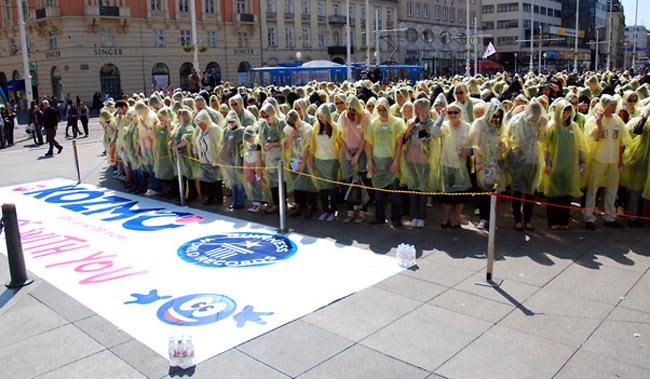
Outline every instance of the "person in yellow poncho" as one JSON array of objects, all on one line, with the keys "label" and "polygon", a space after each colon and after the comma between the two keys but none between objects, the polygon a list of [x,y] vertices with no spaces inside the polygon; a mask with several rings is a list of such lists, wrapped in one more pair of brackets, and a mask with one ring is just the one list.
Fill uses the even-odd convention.
[{"label": "person in yellow poncho", "polygon": [[141,163],[140,167],[144,174],[149,177],[151,184],[150,189],[144,194],[147,196],[154,196],[160,194],[160,185],[154,173],[153,148],[153,144],[155,129],[159,121],[156,112],[151,109],[142,101],[138,101],[135,106],[135,109],[138,114],[138,149],[136,149],[137,155]]},{"label": "person in yellow poncho", "polygon": [[[402,180],[410,191],[427,192],[432,192],[440,190],[440,177],[437,163],[440,158],[440,141],[438,137],[429,135],[429,130],[434,123],[430,116],[430,102],[426,99],[417,99],[414,104],[414,117],[409,120],[403,139],[402,170]],[[418,228],[423,228],[426,215],[426,204],[427,196],[415,194],[411,194],[409,199],[411,222],[411,226]]]},{"label": "person in yellow poncho", "polygon": [[169,145],[173,151],[178,150],[178,154],[177,158],[181,160],[180,166],[183,179],[188,194],[186,200],[189,202],[196,200],[198,196],[198,192],[196,188],[194,178],[195,164],[192,158],[192,137],[194,133],[194,128],[192,125],[192,115],[189,109],[183,108],[178,111],[178,116],[171,133]]},{"label": "person in yellow poncho", "polygon": [[285,122],[284,117],[280,118],[280,113],[274,105],[278,104],[271,98],[266,101],[259,112],[262,119],[259,123],[259,129],[257,138],[257,142],[262,148],[261,153],[261,157],[267,169],[265,171],[265,181],[268,186],[272,197],[272,204],[265,211],[267,214],[279,212],[279,202],[286,199],[279,199],[277,167],[278,163],[282,157],[283,143]]},{"label": "person in yellow poncho", "polygon": [[178,192],[174,183],[177,177],[176,168],[174,164],[172,151],[169,147],[169,143],[174,115],[170,107],[164,107],[159,109],[157,113],[159,122],[155,127],[153,143],[153,165],[155,176],[160,183],[160,187],[164,196],[171,198],[177,195]]},{"label": "person in yellow poncho", "polygon": [[284,144],[285,164],[291,170],[306,175],[301,175],[290,171],[287,176],[287,182],[288,192],[293,191],[296,206],[290,213],[290,217],[296,217],[302,214],[307,219],[311,218],[317,207],[317,202],[316,189],[312,179],[309,175],[313,174],[311,167],[307,160],[309,157],[309,151],[312,141],[312,126],[308,123],[302,120],[299,114],[296,110],[289,110],[286,121],[287,125],[284,129]]},{"label": "person in yellow poncho", "polygon": [[223,196],[221,174],[219,164],[219,155],[222,136],[223,132],[216,124],[212,122],[210,115],[206,110],[202,110],[195,116],[194,121],[196,128],[193,134],[193,150],[194,156],[199,160],[199,170],[196,171],[196,177],[201,183],[201,192],[207,197],[203,205],[223,204]]},{"label": "person in yellow poncho", "polygon": [[[493,98],[490,102],[484,116],[474,121],[471,134],[475,161],[475,168],[477,175],[477,182],[479,187],[484,191],[494,191],[495,185],[497,193],[505,190],[504,154],[507,149],[507,145],[505,139],[505,128],[503,124],[503,119],[505,115],[505,111],[500,103],[497,99]],[[483,196],[479,199],[480,221],[477,228],[484,230],[488,230],[490,211],[489,212],[490,199],[488,196]]]},{"label": "person in yellow poncho", "polygon": [[467,196],[452,193],[461,193],[471,189],[472,185],[467,163],[472,153],[471,134],[471,125],[462,119],[463,108],[458,102],[454,102],[442,109],[439,117],[431,130],[431,134],[441,139],[440,165],[439,166],[442,191],[449,194],[442,196],[441,200],[443,207],[443,221],[440,226],[444,229],[459,229],[461,216]]},{"label": "person in yellow poncho", "polygon": [[584,173],[586,160],[588,153],[588,145],[586,139],[579,126],[573,121],[575,109],[566,99],[560,99],[555,104],[550,124],[547,130],[544,146],[545,168],[543,180],[544,186],[544,193],[547,198],[547,219],[549,227],[553,230],[568,230],[571,201],[573,197],[581,198],[580,183],[580,177]]},{"label": "person in yellow poncho", "polygon": [[[316,177],[332,180],[339,180],[339,172],[340,168],[338,159],[339,139],[339,127],[333,120],[328,104],[324,104],[318,107],[316,114],[317,122],[313,125],[312,140],[309,150],[308,160]],[[319,220],[329,222],[334,221],[336,217],[338,196],[338,188],[337,184],[315,179],[314,184],[319,191],[322,209],[322,214],[319,216]]]},{"label": "person in yellow poncho", "polygon": [[398,169],[403,146],[403,136],[405,129],[403,120],[393,116],[387,99],[383,97],[377,100],[375,110],[378,115],[371,122],[365,134],[367,163],[368,172],[372,179],[373,186],[378,189],[375,193],[375,219],[370,224],[384,224],[386,220],[385,205],[387,195],[391,200],[391,221],[393,227],[401,227],[401,203],[399,194],[385,192],[381,190],[398,190]]},{"label": "person in yellow poncho", "polygon": [[629,145],[632,141],[628,131],[620,117],[616,115],[617,103],[616,99],[609,95],[601,95],[600,109],[586,120],[585,133],[591,144],[591,156],[584,214],[585,226],[588,230],[595,230],[595,224],[596,218],[593,212],[596,206],[596,193],[601,186],[605,186],[605,196],[604,200],[605,212],[603,216],[604,225],[613,228],[623,228],[623,225],[616,221],[616,209],[615,205],[619,181],[619,173],[624,168],[622,159],[624,146]]},{"label": "person in yellow poncho", "polygon": [[232,202],[228,209],[231,210],[244,209],[245,199],[243,182],[244,180],[244,171],[238,167],[243,167],[244,145],[243,137],[244,133],[244,128],[236,111],[232,110],[226,116],[226,125],[223,131],[223,135],[221,139],[221,143],[219,157],[219,162],[224,165],[221,171],[227,186],[231,189],[232,195]]},{"label": "person in yellow poncho", "polygon": [[[518,114],[512,118],[509,124],[507,136],[508,142],[508,150],[506,154],[507,171],[509,173],[513,198],[512,203],[513,214],[515,223],[514,228],[519,231],[525,229],[530,231],[534,230],[532,220],[535,192],[540,187],[543,168],[542,169],[543,157],[542,144],[545,139],[545,132],[547,123],[542,105],[533,99],[524,112]],[[522,198],[528,201],[523,202],[523,225],[522,222]]]},{"label": "person in yellow poncho", "polygon": [[[650,106],[644,106],[641,111],[640,117],[633,118],[626,126],[634,135],[632,143],[626,148],[623,154],[624,169],[620,177],[620,185],[626,187],[628,191],[627,209],[626,212],[628,215],[635,216],[643,215],[648,216],[647,211],[642,211],[650,206],[650,177],[649,173],[650,151],[650,122],[648,122],[650,115]],[[639,219],[635,217],[628,218],[628,225],[632,227],[639,227],[643,226],[643,222]],[[643,201],[646,206],[641,206]]]},{"label": "person in yellow poncho", "polygon": [[[372,118],[371,113],[365,109],[357,97],[350,95],[346,101],[346,108],[341,114],[338,121],[340,129],[340,141],[339,158],[342,179],[347,183],[352,183],[356,174],[358,182],[363,181],[369,187],[371,182],[367,179],[366,165],[365,142],[364,134]],[[348,223],[353,221],[358,224],[366,220],[367,206],[367,201],[363,202],[363,196],[361,196],[353,201],[350,198],[346,201],[347,213],[344,223]],[[347,194],[351,187],[344,187],[342,192]]]}]

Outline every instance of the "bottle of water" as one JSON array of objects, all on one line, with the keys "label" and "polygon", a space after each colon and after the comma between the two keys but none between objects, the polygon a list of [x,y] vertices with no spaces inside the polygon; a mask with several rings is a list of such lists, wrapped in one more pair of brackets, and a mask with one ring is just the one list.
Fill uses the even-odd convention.
[{"label": "bottle of water", "polygon": [[192,339],[192,336],[189,336],[186,341],[187,357],[187,361],[188,367],[196,366],[195,349]]},{"label": "bottle of water", "polygon": [[416,250],[414,245],[408,245],[409,247],[407,253],[408,263],[408,267],[414,267],[416,264]]},{"label": "bottle of water", "polygon": [[175,341],[175,337],[171,336],[169,340],[168,345],[168,354],[169,358],[170,366],[175,366],[175,359],[176,351],[175,346],[176,348]]},{"label": "bottle of water", "polygon": [[408,268],[407,247],[407,245],[403,243],[400,243],[397,247],[396,257],[398,265],[402,268]]}]

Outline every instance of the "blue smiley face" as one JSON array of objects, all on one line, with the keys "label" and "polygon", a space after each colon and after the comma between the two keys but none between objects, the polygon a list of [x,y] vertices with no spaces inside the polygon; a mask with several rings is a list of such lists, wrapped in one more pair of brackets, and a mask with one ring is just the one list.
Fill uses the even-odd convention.
[{"label": "blue smiley face", "polygon": [[188,295],[173,299],[165,303],[158,309],[157,316],[161,321],[171,325],[180,326],[197,326],[209,324],[217,322],[226,318],[233,314],[237,306],[234,300],[224,295],[216,294],[196,294],[192,295]]}]

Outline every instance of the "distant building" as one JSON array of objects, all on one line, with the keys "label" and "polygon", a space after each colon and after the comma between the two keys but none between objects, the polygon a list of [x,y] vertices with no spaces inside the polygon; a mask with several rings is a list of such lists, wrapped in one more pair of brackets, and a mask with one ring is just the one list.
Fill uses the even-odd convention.
[{"label": "distant building", "polygon": [[[392,58],[407,64],[422,65],[426,76],[432,73],[441,74],[462,74],[466,71],[461,67],[466,63],[467,21],[467,1],[463,0],[412,1],[400,1],[398,15],[400,29],[407,29],[399,33],[400,37],[396,45],[399,49],[398,59]],[[479,36],[483,36],[480,7],[482,2],[475,0],[469,0],[469,18],[470,30],[469,35],[472,63],[474,58],[473,51],[478,50],[479,58],[483,51],[483,47],[490,39],[475,38],[475,24]]]},{"label": "distant building", "polygon": [[[636,28],[633,26],[629,26],[625,28],[626,54],[626,61],[628,66],[631,66],[633,61],[637,63],[644,62],[650,60],[650,41],[648,37],[650,32],[645,26],[638,25]],[[636,50],[636,56],[634,55]]]},{"label": "distant building", "polygon": [[[61,99],[68,93],[89,102],[96,90],[116,97],[123,93],[151,93],[153,86],[184,88],[192,66],[192,53],[184,51],[181,46],[191,44],[191,30],[189,0],[26,0],[24,11],[28,46],[21,46],[17,24],[18,16],[13,1],[6,0],[0,6],[0,86],[5,87],[11,81],[14,94],[20,94],[20,87],[13,79],[23,79],[21,49],[28,48],[35,97],[54,95]],[[261,65],[260,7],[259,0],[196,0],[197,22],[197,44],[194,48],[207,47],[207,51],[199,53],[199,68],[200,73],[213,67],[220,73],[223,80],[238,84],[248,67]]]}]

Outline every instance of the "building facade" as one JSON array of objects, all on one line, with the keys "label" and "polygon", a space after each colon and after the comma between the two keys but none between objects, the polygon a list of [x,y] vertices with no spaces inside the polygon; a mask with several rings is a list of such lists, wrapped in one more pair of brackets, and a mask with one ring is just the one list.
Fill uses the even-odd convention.
[{"label": "building facade", "polygon": [[[493,35],[495,47],[498,53],[496,59],[508,69],[527,70],[531,69],[536,72],[545,69],[554,70],[573,69],[575,52],[575,1],[572,9],[569,1],[546,0],[522,1],[494,0],[484,0],[482,8],[483,18],[483,28],[486,34]],[[588,67],[591,56],[585,35],[585,30],[581,27],[578,33],[578,54],[577,59],[580,67]]]},{"label": "building facade", "polygon": [[[182,45],[191,45],[190,0],[31,0],[23,1],[28,46],[21,46],[17,24],[18,14],[11,0],[2,1],[0,12],[0,85],[9,91],[9,96],[21,98],[21,86],[23,75],[21,49],[27,48],[35,97],[53,95],[61,98],[68,94],[89,101],[97,90],[115,97],[123,93],[151,93],[153,88],[184,87],[192,67],[193,54],[182,49]],[[238,84],[248,67],[260,65],[262,55],[259,16],[259,0],[195,0],[197,19],[197,41],[199,72],[215,67],[223,79]]]},{"label": "building facade", "polygon": [[609,58],[610,62],[609,66],[611,69],[622,68],[626,67],[627,63],[625,57],[625,19],[623,6],[619,0],[612,0],[611,8],[608,8],[608,26],[610,31],[609,40],[611,44],[608,43],[608,54],[606,58]]},{"label": "building facade", "polygon": [[631,67],[634,61],[637,65],[650,60],[650,31],[644,26],[639,25],[637,26],[629,26],[625,28],[625,35],[626,59],[627,67]]},{"label": "building facade", "polygon": [[[464,73],[463,65],[466,61],[466,42],[469,37],[471,46],[470,56],[475,49],[481,54],[483,50],[483,40],[475,36],[482,35],[480,5],[481,1],[473,0],[409,0],[400,1],[398,13],[399,23],[399,61],[408,64],[417,64],[423,66],[425,74],[451,74]],[[468,20],[470,29],[468,38],[467,28]],[[466,13],[469,8],[469,19]]]},{"label": "building facade", "polygon": [[[347,18],[349,14],[350,24],[351,62],[363,62],[370,58],[374,61],[374,51],[379,51],[380,57],[388,51],[389,45],[384,42],[375,47],[374,38],[377,20],[380,29],[391,29],[396,26],[398,0],[375,0],[371,1],[355,0],[262,0],[261,9],[261,44],[263,48],[262,66],[272,66],[287,62],[321,60],[333,61],[342,64],[347,62]],[[349,2],[349,9],[345,8]],[[366,37],[369,31],[370,38]]]}]

